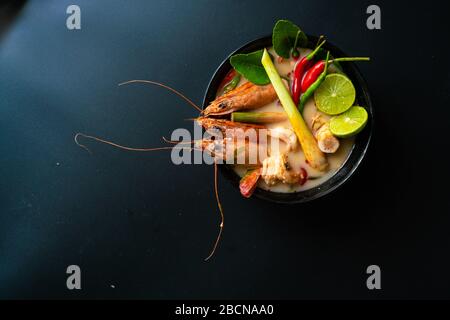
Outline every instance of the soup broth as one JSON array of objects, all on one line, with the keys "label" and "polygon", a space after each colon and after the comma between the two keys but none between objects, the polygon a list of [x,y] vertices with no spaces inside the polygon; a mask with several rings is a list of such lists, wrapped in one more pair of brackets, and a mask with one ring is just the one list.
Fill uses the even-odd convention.
[{"label": "soup broth", "polygon": [[[286,193],[302,191],[312,188],[321,184],[331,177],[342,167],[352,150],[354,143],[354,138],[348,138],[344,139],[339,139],[340,145],[337,151],[333,153],[326,154],[329,165],[327,170],[323,172],[316,170],[307,164],[302,150],[300,146],[294,150],[288,151],[288,159],[290,167],[298,171],[301,167],[307,171],[308,179],[303,185],[299,184],[287,184],[280,182],[270,186],[262,179],[259,180],[257,185],[259,188],[274,192]],[[272,48],[268,50],[274,58],[274,64],[281,77],[289,79],[296,62],[293,58],[285,59],[278,56]],[[319,112],[323,118],[328,120],[331,117],[317,110],[313,96],[305,105],[303,113],[303,117],[308,126],[311,128],[313,117]],[[284,112],[283,106],[277,100],[253,111],[257,112]],[[284,121],[265,125],[268,129],[279,128],[286,128],[293,129],[288,119]],[[247,171],[246,165],[233,165],[234,171],[242,178]],[[301,49],[300,59],[310,53],[311,49]],[[330,65],[328,73],[340,72],[335,66]],[[242,85],[249,80],[242,77],[238,86]]]}]

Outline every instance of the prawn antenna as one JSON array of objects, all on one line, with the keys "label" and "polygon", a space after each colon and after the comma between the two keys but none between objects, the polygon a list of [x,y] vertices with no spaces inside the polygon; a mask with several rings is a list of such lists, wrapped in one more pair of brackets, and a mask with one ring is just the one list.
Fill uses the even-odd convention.
[{"label": "prawn antenna", "polygon": [[[79,137],[90,139],[121,149],[129,151],[133,151],[144,152],[162,150],[183,149],[203,151],[201,149],[193,147],[184,147],[170,146],[166,147],[146,148],[134,148],[125,146],[100,138],[82,133],[75,133],[74,140],[76,144],[87,151],[92,154],[91,150],[83,144],[79,143]],[[221,238],[223,230],[224,224],[224,215],[222,207],[219,196],[218,187],[218,167],[216,162],[214,162],[214,186],[215,196],[217,204],[220,214],[221,221],[219,227],[219,231],[210,254],[206,257],[204,261],[208,261],[214,254],[217,248]],[[167,139],[163,135],[162,139],[167,143],[174,144],[191,144],[197,141],[175,141]]]},{"label": "prawn antenna", "polygon": [[74,139],[75,143],[80,147],[84,149],[89,153],[92,155],[92,153],[89,148],[84,145],[80,143],[79,144],[78,138],[81,134],[81,136],[85,136],[85,135],[81,133],[77,133],[76,135],[75,133]]},{"label": "prawn antenna", "polygon": [[183,145],[188,144],[192,144],[197,142],[201,140],[182,141],[176,141],[168,139],[163,136],[162,139],[165,142],[171,144]]},{"label": "prawn antenna", "polygon": [[221,218],[221,222],[219,226],[219,232],[217,236],[216,240],[210,253],[205,259],[205,261],[207,261],[213,256],[220,241],[223,230],[224,224],[224,216],[222,206],[219,198],[218,187],[218,173],[217,164],[218,163],[214,162],[214,183],[215,195],[220,214]]},{"label": "prawn antenna", "polygon": [[109,141],[93,136],[88,135],[81,133],[77,133],[74,137],[75,143],[86,150],[91,154],[93,154],[92,153],[89,148],[82,144],[78,141],[79,137],[81,137],[94,140],[102,143],[110,145],[117,148],[129,151],[146,152],[154,151],[163,150],[182,149],[195,150],[195,148],[189,147],[183,147],[169,146],[165,147],[145,148],[137,148],[129,147],[117,144],[113,142]]},{"label": "prawn antenna", "polygon": [[118,86],[120,86],[133,83],[143,83],[150,84],[162,87],[174,93],[183,99],[196,109],[198,111],[201,113],[204,111],[191,100],[181,93],[175,89],[169,86],[159,82],[148,80],[141,80],[137,79],[139,80],[131,80],[123,82],[118,84]]}]

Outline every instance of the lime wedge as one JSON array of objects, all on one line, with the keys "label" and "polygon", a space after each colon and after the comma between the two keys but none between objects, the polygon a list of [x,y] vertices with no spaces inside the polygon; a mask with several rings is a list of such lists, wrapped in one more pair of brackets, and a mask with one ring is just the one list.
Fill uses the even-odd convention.
[{"label": "lime wedge", "polygon": [[362,107],[358,106],[354,106],[342,114],[335,116],[330,120],[329,127],[332,134],[338,137],[345,138],[355,135],[363,129],[367,122],[368,118],[368,114],[366,110]]},{"label": "lime wedge", "polygon": [[355,100],[355,89],[351,81],[345,75],[336,73],[327,75],[325,79],[322,83],[316,90],[314,94],[315,103],[318,109],[323,112],[330,115],[336,115],[344,112],[352,106]]}]

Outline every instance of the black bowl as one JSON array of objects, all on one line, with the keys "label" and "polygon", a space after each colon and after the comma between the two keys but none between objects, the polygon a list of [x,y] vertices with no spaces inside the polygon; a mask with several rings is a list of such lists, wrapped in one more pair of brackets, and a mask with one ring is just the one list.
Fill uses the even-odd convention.
[{"label": "black bowl", "polygon": [[[313,188],[304,191],[291,193],[283,193],[273,192],[257,188],[253,195],[264,200],[281,203],[301,203],[319,198],[335,190],[351,177],[357,168],[365,155],[370,141],[373,127],[373,117],[372,106],[367,85],[360,72],[354,63],[350,62],[346,62],[341,64],[344,71],[354,84],[356,91],[356,100],[358,105],[362,106],[367,110],[369,117],[366,127],[356,136],[355,142],[350,154],[341,168],[329,179],[323,183]],[[272,39],[270,35],[250,42],[246,44],[232,53],[224,60],[215,72],[208,86],[203,102],[203,108],[206,108],[215,98],[218,87],[228,71],[232,68],[229,62],[229,57],[237,53],[249,53],[263,48],[272,46]],[[222,173],[226,177],[237,187],[239,187],[240,178],[229,165],[224,164],[219,166]],[[347,56],[338,48],[327,41],[323,48],[330,51],[332,57],[342,57]],[[314,36],[308,36],[309,42],[308,47],[313,48],[317,42],[318,38]]]}]

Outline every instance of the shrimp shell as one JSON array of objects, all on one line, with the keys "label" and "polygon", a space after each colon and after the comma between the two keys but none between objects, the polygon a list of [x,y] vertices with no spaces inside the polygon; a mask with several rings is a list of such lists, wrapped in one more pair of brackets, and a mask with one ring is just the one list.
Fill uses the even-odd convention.
[{"label": "shrimp shell", "polygon": [[206,116],[219,116],[229,114],[236,111],[245,110],[256,109],[276,100],[277,96],[272,84],[264,85],[262,86],[256,85],[250,82],[246,82],[240,86],[221,96],[212,101],[206,109],[202,112]]}]

